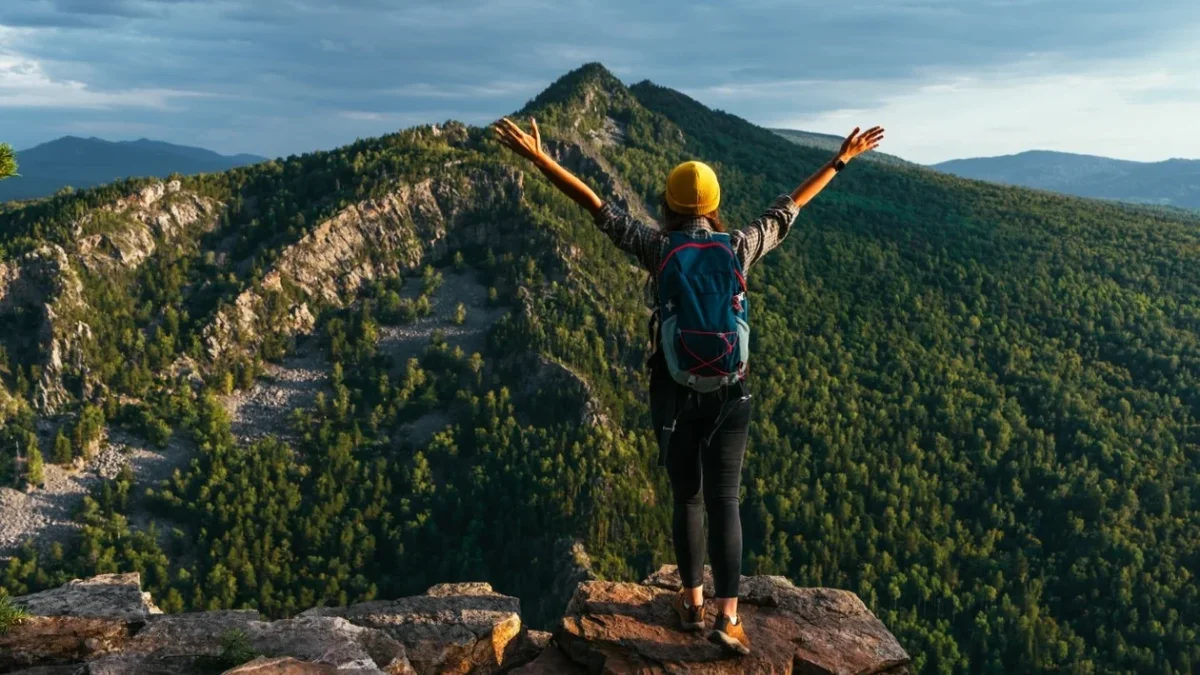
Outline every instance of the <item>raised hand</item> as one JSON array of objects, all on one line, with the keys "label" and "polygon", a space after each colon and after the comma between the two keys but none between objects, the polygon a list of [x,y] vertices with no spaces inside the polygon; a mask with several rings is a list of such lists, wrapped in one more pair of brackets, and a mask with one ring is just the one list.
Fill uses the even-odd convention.
[{"label": "raised hand", "polygon": [[492,126],[500,142],[521,156],[532,161],[537,161],[544,155],[541,146],[540,133],[535,119],[530,117],[532,135],[526,133],[516,124],[507,118],[501,120]]},{"label": "raised hand", "polygon": [[844,162],[848,162],[859,155],[876,148],[884,138],[884,129],[878,125],[860,134],[860,128],[856,127],[844,141],[838,155]]}]

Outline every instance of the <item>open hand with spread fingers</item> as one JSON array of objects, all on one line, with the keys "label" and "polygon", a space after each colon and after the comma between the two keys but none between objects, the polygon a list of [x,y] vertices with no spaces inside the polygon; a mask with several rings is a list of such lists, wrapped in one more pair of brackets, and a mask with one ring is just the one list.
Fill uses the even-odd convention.
[{"label": "open hand with spread fingers", "polygon": [[523,157],[535,162],[542,158],[543,154],[540,133],[535,118],[530,118],[532,134],[525,133],[518,125],[507,118],[503,118],[492,126],[498,139],[501,143]]},{"label": "open hand with spread fingers", "polygon": [[856,127],[844,141],[839,151],[838,158],[847,163],[859,155],[875,149],[884,138],[884,129],[878,125],[860,134],[860,128]]}]

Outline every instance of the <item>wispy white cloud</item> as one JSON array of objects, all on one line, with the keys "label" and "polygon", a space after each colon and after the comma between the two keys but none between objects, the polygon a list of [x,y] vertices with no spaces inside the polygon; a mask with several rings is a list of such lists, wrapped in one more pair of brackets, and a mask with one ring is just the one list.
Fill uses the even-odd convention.
[{"label": "wispy white cloud", "polygon": [[[1200,52],[1167,58],[1105,63],[1087,71],[1038,74],[1039,68],[1017,68],[1010,76],[994,72],[914,83],[905,91],[891,91],[875,103],[802,115],[779,115],[756,120],[767,125],[843,134],[857,125],[883,124],[888,130],[885,150],[925,164],[959,157],[1009,154],[1030,148],[1103,155],[1133,160],[1156,161],[1171,157],[1200,157],[1200,134],[1195,133],[1195,120],[1200,119],[1200,97],[1193,64],[1200,60]],[[870,87],[869,83],[826,82],[816,86],[829,88]]]},{"label": "wispy white cloud", "polygon": [[77,109],[107,109],[128,107],[158,109],[170,109],[176,99],[193,98],[203,94],[166,88],[134,88],[116,91],[99,91],[89,87],[86,83],[71,79],[57,79],[51,76],[40,61],[21,54],[7,45],[19,35],[26,32],[0,26],[0,108],[54,108]]}]

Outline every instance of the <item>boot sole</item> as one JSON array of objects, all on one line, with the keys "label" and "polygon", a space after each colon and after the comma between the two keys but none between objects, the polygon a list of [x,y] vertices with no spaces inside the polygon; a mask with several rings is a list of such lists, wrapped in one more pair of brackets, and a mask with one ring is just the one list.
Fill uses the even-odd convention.
[{"label": "boot sole", "polygon": [[698,623],[693,623],[685,622],[681,620],[681,624],[684,631],[693,632],[697,632],[702,631],[705,627],[704,622]]},{"label": "boot sole", "polygon": [[709,641],[714,643],[738,655],[745,656],[750,654],[750,648],[728,635],[720,631],[714,630],[709,634]]}]

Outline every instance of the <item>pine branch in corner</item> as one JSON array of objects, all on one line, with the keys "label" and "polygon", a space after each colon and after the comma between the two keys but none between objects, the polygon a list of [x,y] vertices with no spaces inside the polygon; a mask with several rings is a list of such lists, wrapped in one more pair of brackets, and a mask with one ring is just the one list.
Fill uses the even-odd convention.
[{"label": "pine branch in corner", "polygon": [[2,180],[17,175],[17,164],[14,152],[11,147],[7,144],[0,143],[0,180]]}]

